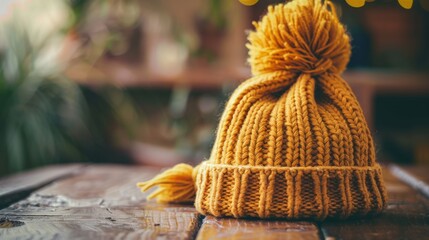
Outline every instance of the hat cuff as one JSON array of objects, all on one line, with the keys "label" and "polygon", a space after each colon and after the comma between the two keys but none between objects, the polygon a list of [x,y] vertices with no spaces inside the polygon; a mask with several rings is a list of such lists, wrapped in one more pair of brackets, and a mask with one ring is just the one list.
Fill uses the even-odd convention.
[{"label": "hat cuff", "polygon": [[276,217],[293,219],[302,218],[322,219],[329,217],[346,218],[350,216],[357,216],[380,212],[385,207],[387,198],[383,182],[381,167],[377,163],[373,166],[327,166],[293,167],[260,166],[213,164],[209,162],[204,162],[200,166],[196,180],[197,191],[195,205],[198,211],[206,215],[221,216],[270,218]]}]

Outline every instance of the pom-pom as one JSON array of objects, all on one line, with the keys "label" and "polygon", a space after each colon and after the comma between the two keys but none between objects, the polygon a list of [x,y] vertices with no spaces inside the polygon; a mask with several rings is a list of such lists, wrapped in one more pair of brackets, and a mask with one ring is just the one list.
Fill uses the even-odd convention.
[{"label": "pom-pom", "polygon": [[313,75],[319,75],[326,72],[337,73],[341,73],[345,69],[351,54],[350,40],[345,28],[339,21],[335,11],[334,5],[329,1],[321,2],[321,0],[296,0],[283,4],[268,7],[268,12],[258,23],[254,22],[256,30],[250,33],[248,37],[249,61],[253,74],[256,75],[278,71],[287,71],[299,73],[307,73]]},{"label": "pom-pom", "polygon": [[198,169],[193,167],[187,164],[178,164],[172,168],[158,175],[154,178],[148,181],[144,182],[136,183],[143,193],[144,192],[157,185],[160,188],[147,197],[149,199],[156,198],[158,202],[166,203],[175,202],[177,203],[182,202],[193,202],[195,197],[196,192],[194,180]]}]

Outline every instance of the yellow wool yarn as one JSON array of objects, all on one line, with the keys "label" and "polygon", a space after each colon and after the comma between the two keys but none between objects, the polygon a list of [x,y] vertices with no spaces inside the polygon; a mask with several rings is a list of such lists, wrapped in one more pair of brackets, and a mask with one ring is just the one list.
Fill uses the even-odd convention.
[{"label": "yellow wool yarn", "polygon": [[179,164],[174,167],[166,171],[152,179],[148,181],[139,183],[137,185],[142,191],[146,191],[154,186],[159,186],[159,189],[148,196],[148,200],[155,198],[161,203],[176,202],[193,202],[195,198],[195,190],[194,186],[195,178],[197,171],[191,166],[187,164]]},{"label": "yellow wool yarn", "polygon": [[143,191],[155,186],[161,187],[152,196],[163,202],[180,202],[194,200],[196,209],[201,213],[219,216],[298,219],[308,218],[321,220],[330,217],[343,218],[378,213],[385,207],[387,198],[380,166],[376,163],[373,141],[361,109],[349,86],[340,76],[347,64],[351,53],[349,39],[345,29],[339,22],[332,2],[317,0],[295,0],[290,2],[269,7],[268,12],[255,26],[256,30],[248,35],[249,60],[252,70],[253,77],[242,83],[235,91],[228,102],[220,122],[216,140],[210,158],[193,169],[188,165],[180,165],[141,185]]}]

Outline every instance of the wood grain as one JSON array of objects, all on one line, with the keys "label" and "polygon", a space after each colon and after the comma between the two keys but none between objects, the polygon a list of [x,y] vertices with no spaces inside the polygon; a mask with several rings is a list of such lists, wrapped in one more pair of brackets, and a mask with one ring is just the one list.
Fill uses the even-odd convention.
[{"label": "wood grain", "polygon": [[[319,223],[295,221],[217,218],[209,216],[204,218],[196,212],[192,205],[159,204],[145,201],[146,194],[142,194],[135,185],[136,182],[147,180],[159,172],[160,168],[112,165],[92,165],[79,169],[77,174],[62,178],[34,192],[27,198],[0,210],[0,239],[116,239],[192,239],[196,237],[200,240],[211,239],[318,239],[322,238],[331,239],[422,239],[429,236],[429,200],[410,186],[399,179],[388,170],[384,171],[389,199],[387,210],[378,216],[356,219],[329,221]],[[424,183],[427,179],[425,171],[408,168],[407,173],[413,174]],[[19,186],[18,181],[12,182],[18,188],[31,183],[30,179],[20,181],[25,184]]]},{"label": "wood grain", "polygon": [[67,206],[75,207],[82,206],[130,206],[144,202],[146,198],[147,194],[141,193],[139,189],[135,186],[138,181],[144,181],[149,179],[156,175],[162,169],[153,167],[143,167],[120,165],[93,165],[88,167],[78,175],[56,182],[38,191],[30,197],[30,201],[41,196],[56,196],[67,202]]},{"label": "wood grain", "polygon": [[33,191],[51,182],[60,178],[69,176],[77,173],[83,169],[85,165],[77,164],[72,164],[68,165],[55,165],[34,170],[22,173],[4,178],[0,179],[0,209],[6,207],[10,204],[26,197]]},{"label": "wood grain", "polygon": [[324,222],[319,224],[326,239],[357,239],[361,240],[372,239],[423,239],[429,237],[429,201],[422,195],[417,192],[412,188],[394,176],[387,169],[383,171],[389,198],[387,207],[383,213],[378,216],[359,219],[342,220]]},{"label": "wood grain", "polygon": [[9,214],[4,217],[11,221],[16,221],[24,224],[18,227],[0,228],[0,239],[21,239],[25,238],[48,239],[111,239],[115,238],[124,239],[153,239],[157,237],[163,237],[169,239],[191,239],[194,235],[199,225],[198,215],[193,211],[181,211],[176,209],[172,211],[161,207],[156,210],[142,206],[140,207],[116,207],[108,210],[101,208],[88,207],[66,208],[53,209],[51,208],[42,208],[35,211],[18,214]]},{"label": "wood grain", "polygon": [[197,240],[236,239],[283,239],[287,240],[291,239],[304,240],[319,240],[319,234],[317,226],[315,224],[308,222],[294,222],[290,221],[262,220],[235,219],[227,218],[216,218],[208,215],[203,221],[203,223],[197,237]]},{"label": "wood grain", "polygon": [[[3,229],[0,224],[0,239],[25,239],[29,238],[44,239],[148,239],[160,238],[171,239],[192,239],[195,235],[201,221],[200,216],[192,206],[176,205],[163,205],[145,201],[145,194],[140,193],[139,189],[135,186],[136,182],[148,179],[157,173],[161,169],[112,165],[96,165],[85,168],[80,174],[57,181],[35,192],[28,198],[0,211],[0,217],[5,223]],[[14,227],[12,222],[19,223]]]},{"label": "wood grain", "polygon": [[425,197],[429,198],[429,179],[428,168],[422,167],[398,166],[400,165],[391,165],[389,168],[393,175],[405,183],[409,185],[413,188],[422,193]]}]

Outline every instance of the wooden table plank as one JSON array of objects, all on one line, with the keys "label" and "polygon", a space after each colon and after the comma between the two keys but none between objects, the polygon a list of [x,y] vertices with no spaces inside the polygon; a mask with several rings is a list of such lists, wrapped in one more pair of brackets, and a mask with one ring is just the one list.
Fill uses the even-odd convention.
[{"label": "wooden table plank", "polygon": [[383,172],[389,199],[387,208],[383,213],[378,216],[359,219],[338,221],[327,221],[320,224],[325,238],[338,240],[341,239],[357,239],[361,240],[370,239],[421,239],[429,237],[429,201],[422,195],[396,177],[389,171],[386,168]]},{"label": "wooden table plank", "polygon": [[406,166],[392,165],[389,168],[393,175],[420,192],[428,198],[429,198],[429,168],[425,167]]},{"label": "wooden table plank", "polygon": [[211,239],[215,240],[220,239],[275,239],[295,240],[293,239],[302,240],[320,240],[318,228],[315,224],[308,222],[300,222],[268,220],[220,218],[216,218],[208,215],[204,220],[201,228],[197,236],[197,240],[207,240]]},{"label": "wooden table plank", "polygon": [[192,206],[176,205],[163,205],[145,201],[145,197],[135,185],[137,181],[142,181],[150,178],[159,172],[159,168],[136,167],[112,165],[93,165],[88,167],[78,175],[55,182],[35,192],[28,198],[0,211],[0,239],[15,239],[32,237],[47,239],[108,239],[112,238],[129,239],[152,239],[158,237],[169,239],[193,239],[200,225],[201,217]]},{"label": "wooden table plank", "polygon": [[108,206],[130,206],[144,202],[148,194],[140,192],[136,186],[136,182],[148,180],[162,170],[155,167],[138,167],[123,165],[105,165],[92,165],[88,167],[80,174],[52,184],[46,187],[41,189],[31,196],[30,200],[34,201],[34,198],[40,198],[40,196],[47,198],[54,196],[60,198],[64,201],[67,201],[67,205],[72,207],[83,206],[93,206],[97,205]]},{"label": "wooden table plank", "polygon": [[33,191],[55,180],[75,174],[82,170],[85,166],[81,164],[71,164],[69,165],[55,165],[42,168],[30,171],[7,177],[0,179],[0,209],[6,207],[12,203],[17,201],[26,197]]},{"label": "wooden table plank", "polygon": [[87,239],[110,239],[114,238],[127,239],[136,239],[162,237],[177,239],[190,239],[194,236],[199,224],[198,215],[193,211],[169,211],[158,206],[156,210],[142,206],[140,207],[117,207],[107,210],[100,208],[88,207],[68,208],[70,209],[62,208],[56,210],[43,208],[35,212],[25,213],[27,214],[3,215],[3,219],[12,222],[21,224],[17,227],[0,228],[0,239],[17,239],[33,237],[39,239],[74,239],[78,238]]}]

